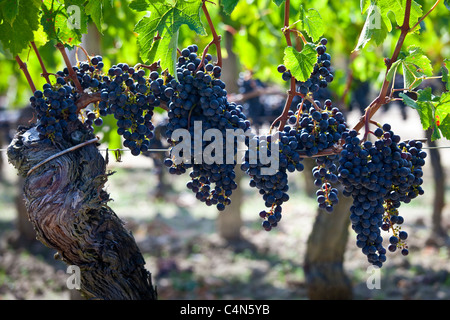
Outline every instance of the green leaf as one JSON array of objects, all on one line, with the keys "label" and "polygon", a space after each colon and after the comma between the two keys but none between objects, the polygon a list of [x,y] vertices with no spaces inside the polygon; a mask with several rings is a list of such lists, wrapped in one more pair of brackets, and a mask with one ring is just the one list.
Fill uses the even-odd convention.
[{"label": "green leaf", "polygon": [[445,59],[444,62],[444,66],[441,67],[442,79],[442,81],[446,83],[446,89],[449,90],[450,90],[450,85],[449,72],[447,66],[446,68],[446,63],[450,61],[447,59]]},{"label": "green leaf", "polygon": [[371,3],[371,1],[369,0],[360,0],[360,4],[361,10],[362,13],[366,12],[366,11],[369,7]]},{"label": "green leaf", "polygon": [[[375,40],[376,45],[380,45],[386,37],[388,32],[392,31],[392,25],[390,17],[391,13],[393,13],[396,22],[398,26],[402,26],[404,18],[406,5],[406,0],[371,0],[369,6],[369,1],[360,0],[362,1],[360,2],[363,13],[367,11],[368,13],[367,17],[359,38],[357,45],[354,50],[355,51],[362,49],[370,40]],[[422,11],[421,6],[414,1],[412,1],[409,22],[411,28],[414,25],[422,15]]]},{"label": "green leaf", "polygon": [[[421,48],[414,46],[410,46],[406,54],[402,51],[403,58],[397,61],[392,65],[391,70],[395,64],[397,68],[399,63],[401,63],[403,72],[404,83],[404,87],[410,90],[415,88],[420,85],[425,78],[432,75],[432,68],[431,63],[427,56],[423,52]],[[389,82],[393,74],[390,69],[388,73],[388,78]]]},{"label": "green leaf", "polygon": [[391,66],[386,76],[386,80],[390,81],[388,82],[392,81],[393,78],[397,70],[400,63],[404,60],[400,59],[396,61],[391,65]]},{"label": "green leaf", "polygon": [[306,44],[300,53],[292,47],[288,46],[284,52],[284,63],[287,69],[289,69],[293,77],[295,77],[299,81],[306,81],[310,76],[313,71],[314,65],[317,60],[317,54],[313,45],[311,44]]},{"label": "green leaf", "polygon": [[139,11],[149,11],[151,16],[142,18],[136,25],[135,30],[138,34],[138,42],[141,52],[141,58],[147,62],[154,62],[160,60],[160,64],[163,69],[167,68],[172,75],[176,76],[175,71],[176,52],[177,48],[178,30],[184,24],[188,25],[190,29],[201,35],[207,35],[200,18],[200,12],[202,4],[202,0],[176,0],[172,1],[156,0],[135,0],[130,3],[130,8]]},{"label": "green leaf", "polygon": [[411,98],[404,93],[400,93],[399,96],[403,98],[403,102],[407,105],[414,109],[418,112],[423,129],[423,130],[427,130],[434,122],[434,107],[431,102],[431,90],[432,89],[428,88],[424,90],[417,90],[418,98],[416,101]]},{"label": "green leaf", "polygon": [[417,91],[417,100],[412,99],[404,93],[399,94],[403,98],[403,102],[407,105],[418,111],[421,123],[424,130],[431,128],[433,129],[432,140],[441,139],[441,135],[450,140],[450,92],[445,92],[439,97],[433,96],[431,87],[425,88],[427,89]]},{"label": "green leaf", "polygon": [[382,44],[387,35],[387,27],[384,20],[381,16],[380,12],[377,6],[373,4],[371,4],[368,9],[368,15],[367,17],[356,46],[353,51],[357,51],[365,47],[365,46],[370,40],[374,40],[377,46],[378,45]]},{"label": "green leaf", "polygon": [[313,9],[310,9],[306,12],[301,5],[300,10],[300,19],[302,22],[302,29],[306,31],[307,34],[311,37],[314,42],[318,41],[323,34],[325,29],[322,18],[317,10]]},{"label": "green leaf", "polygon": [[432,127],[433,131],[432,133],[431,140],[433,141],[437,140],[441,138],[441,135],[437,126],[436,123],[433,123]]},{"label": "green leaf", "polygon": [[[391,12],[394,14],[397,25],[400,26],[403,24],[405,14],[406,4],[406,0],[380,0],[376,2],[381,14],[382,19],[384,20],[387,26],[389,33],[392,29],[391,19],[387,16]],[[409,26],[412,27],[419,19],[422,15],[422,10],[420,5],[414,1],[412,1],[411,6],[409,22]]]},{"label": "green leaf", "polygon": [[111,1],[109,0],[89,0],[89,1],[85,6],[85,11],[87,15],[89,15],[95,24],[100,33],[102,33],[103,15],[104,7],[106,2]]},{"label": "green leaf", "polygon": [[[0,11],[0,41],[4,49],[9,51],[14,56],[16,56],[29,46],[29,42],[34,40],[34,33],[39,27],[39,10],[41,6],[41,0],[28,0],[19,2],[18,12],[14,20],[5,16],[4,7]],[[9,2],[16,2],[14,1],[8,1]]]},{"label": "green leaf", "polygon": [[45,31],[50,39],[55,39],[59,42],[71,46],[80,44],[82,39],[83,34],[87,33],[87,22],[88,18],[83,9],[82,11],[84,0],[66,0],[64,4],[51,0],[42,0],[43,6],[42,5],[43,13],[41,19],[41,23]]},{"label": "green leaf", "polygon": [[402,63],[403,73],[404,87],[409,89],[410,90],[414,89],[415,88],[421,84],[422,80],[421,78],[423,75],[415,70],[414,66],[410,65],[412,64]]},{"label": "green leaf", "polygon": [[438,127],[440,132],[442,133],[442,137],[443,136],[448,140],[450,140],[450,114],[447,114],[447,115]]},{"label": "green leaf", "polygon": [[19,6],[20,0],[13,1],[9,0],[3,0],[1,1],[0,2],[0,10],[1,8],[3,18],[12,26],[12,25],[16,18],[19,12]]},{"label": "green leaf", "polygon": [[425,75],[430,76],[432,75],[432,66],[430,61],[421,48],[416,46],[411,46],[407,48],[409,52],[408,54],[404,59],[404,63],[406,63],[411,64],[416,66],[418,70],[417,71]]},{"label": "green leaf", "polygon": [[232,13],[237,4],[239,0],[221,0],[221,3],[224,9],[224,12],[229,15]]},{"label": "green leaf", "polygon": [[450,113],[450,92],[446,92],[441,95],[441,96],[436,104],[435,108],[436,110],[436,118],[441,120],[446,118]]}]

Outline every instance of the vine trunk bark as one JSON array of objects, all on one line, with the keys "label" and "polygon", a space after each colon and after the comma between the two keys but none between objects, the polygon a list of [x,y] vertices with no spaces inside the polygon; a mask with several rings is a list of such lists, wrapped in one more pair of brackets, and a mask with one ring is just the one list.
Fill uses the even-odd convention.
[{"label": "vine trunk bark", "polygon": [[56,153],[95,137],[79,123],[78,127],[70,128],[71,141],[63,141],[59,145],[47,144],[40,140],[35,127],[20,127],[9,147],[7,152],[9,160],[24,178],[24,196],[29,218],[37,234],[37,239],[47,246],[58,251],[55,256],[69,265],[74,265],[80,268],[81,292],[85,298],[94,299],[156,299],[156,292],[152,285],[150,273],[144,268],[145,262],[131,233],[125,229],[123,223],[108,205],[109,196],[103,188],[109,174],[105,171],[107,162],[99,152],[95,144],[90,144],[62,155],[46,163],[30,173],[30,169]]},{"label": "vine trunk bark", "polygon": [[333,212],[329,214],[319,209],[311,232],[307,244],[307,251],[305,256],[304,267],[307,282],[308,296],[311,299],[318,299],[322,300],[329,299],[352,299],[353,295],[352,290],[351,283],[345,272],[343,265],[344,257],[348,236],[350,206],[352,202],[351,198],[341,196],[339,202],[335,207]]},{"label": "vine trunk bark", "polygon": [[434,196],[432,218],[432,229],[431,234],[427,242],[429,244],[439,245],[446,240],[448,236],[442,225],[442,212],[445,205],[445,189],[446,179],[444,170],[441,161],[439,149],[436,148],[437,146],[436,142],[431,140],[432,130],[426,130],[427,143],[430,148],[428,151],[430,159],[432,170],[434,185]]}]

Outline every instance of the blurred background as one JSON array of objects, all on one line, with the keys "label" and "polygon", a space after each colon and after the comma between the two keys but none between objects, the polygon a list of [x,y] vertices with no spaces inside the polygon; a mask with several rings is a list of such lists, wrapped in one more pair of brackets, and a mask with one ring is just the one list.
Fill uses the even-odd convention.
[{"label": "blurred background", "polygon": [[[402,139],[426,139],[427,162],[424,168],[424,195],[399,209],[405,220],[402,229],[408,232],[409,256],[403,257],[399,252],[390,254],[380,273],[380,288],[370,290],[367,285],[372,273],[366,258],[355,245],[355,233],[350,229],[349,216],[350,200],[341,195],[339,205],[332,214],[317,209],[311,172],[314,162],[305,159],[305,172],[289,174],[290,199],[283,207],[283,217],[278,227],[269,232],[263,231],[258,213],[264,209],[264,202],[256,190],[249,187],[249,177],[236,170],[239,188],[233,193],[231,206],[221,213],[195,199],[195,195],[185,187],[190,177],[169,175],[162,162],[168,153],[161,151],[135,157],[125,150],[119,160],[105,148],[121,148],[120,138],[111,127],[114,122],[107,119],[97,133],[102,139],[102,153],[109,156],[108,170],[115,171],[105,187],[114,201],[109,204],[132,232],[143,254],[161,299],[450,299],[450,277],[449,248],[450,208],[447,203],[449,198],[450,142],[446,140],[430,142],[430,132],[424,132],[416,111],[399,103],[392,103],[381,108],[374,119],[380,123],[389,122]],[[54,251],[37,242],[23,203],[22,180],[7,160],[5,151],[19,124],[27,125],[34,120],[28,102],[31,92],[16,62],[0,52],[0,192],[0,299],[79,299],[78,294],[66,288],[67,266],[53,258]],[[230,16],[223,15],[218,5],[207,4],[212,18],[222,39],[223,67],[222,79],[226,82],[230,100],[242,104],[256,131],[267,132],[269,125],[280,113],[284,105],[287,86],[275,68],[282,62],[285,41],[281,33],[283,10],[268,0],[241,0]],[[326,89],[321,89],[316,98],[322,100],[329,98],[346,114],[348,125],[355,126],[365,107],[377,96],[386,69],[382,58],[391,56],[399,31],[393,31],[380,47],[368,45],[363,51],[352,53],[365,21],[357,1],[321,0],[317,1],[292,1],[291,22],[297,19],[300,5],[318,10],[325,22],[325,36],[328,40],[327,52],[331,54],[334,80]],[[141,62],[133,28],[142,15],[130,10],[126,0],[114,0],[112,7],[105,6],[103,35],[91,25],[82,45],[91,55],[102,54],[106,67],[123,61],[131,65]],[[450,58],[450,15],[444,5],[439,5],[421,25],[421,33],[407,36],[405,47],[414,44],[420,46],[429,58],[437,76],[445,58]],[[39,50],[50,73],[63,69],[63,60],[50,41]],[[196,42],[201,49],[211,40],[211,36],[198,37],[186,27],[181,27],[179,49]],[[156,136],[153,147],[163,149],[167,147],[164,136],[165,113],[155,114]],[[38,88],[45,83],[37,60],[31,50],[25,61]],[[423,86],[431,86],[436,95],[444,89],[439,79],[424,81]],[[71,50],[72,62],[86,59],[81,51]],[[426,12],[435,1],[417,1]],[[402,88],[402,75],[398,76],[395,87]],[[213,45],[209,52],[214,56],[216,51]]]}]

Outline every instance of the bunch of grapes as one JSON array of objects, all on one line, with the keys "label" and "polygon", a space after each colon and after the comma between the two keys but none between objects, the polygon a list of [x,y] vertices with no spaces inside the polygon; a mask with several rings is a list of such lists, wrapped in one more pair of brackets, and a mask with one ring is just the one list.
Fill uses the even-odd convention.
[{"label": "bunch of grapes", "polygon": [[[312,170],[315,178],[315,185],[319,187],[317,194],[318,207],[330,212],[338,201],[338,191],[332,185],[338,182],[337,175],[336,156],[333,148],[340,143],[343,133],[347,131],[347,127],[344,116],[337,107],[333,107],[332,100],[326,100],[322,109],[320,101],[314,101],[314,105],[303,102],[299,103],[296,113],[289,111],[288,116],[288,123],[283,130],[262,140],[271,154],[275,155],[269,142],[275,141],[278,147],[277,154],[279,161],[279,167],[275,175],[264,175],[260,173],[261,169],[269,166],[258,162],[253,165],[250,161],[250,151],[247,151],[242,168],[251,178],[250,186],[258,188],[269,210],[260,212],[260,216],[265,219],[263,223],[264,229],[269,230],[278,222],[281,216],[281,205],[289,199],[288,190],[287,172],[301,171],[305,168],[301,162],[304,157],[316,156],[316,167]],[[319,156],[319,152],[331,151],[329,155]]]},{"label": "bunch of grapes", "polygon": [[297,132],[298,142],[303,148],[298,151],[303,155],[313,157],[327,150],[331,150],[330,155],[315,157],[316,165],[313,169],[314,184],[318,187],[316,194],[319,208],[324,209],[328,212],[333,211],[333,206],[338,203],[338,190],[333,186],[338,182],[337,175],[337,167],[336,163],[337,157],[333,154],[338,150],[334,150],[340,143],[343,135],[348,129],[343,113],[338,108],[334,106],[331,100],[327,98],[322,109],[320,101],[315,101],[312,105],[309,103],[301,103],[296,113],[289,117],[288,122],[292,125],[296,127]]},{"label": "bunch of grapes", "polygon": [[[321,88],[326,88],[330,82],[332,82],[334,78],[333,74],[331,72],[331,56],[326,51],[326,46],[328,42],[327,38],[322,38],[319,43],[316,47],[317,59],[313,71],[308,79],[304,82],[300,81],[296,81],[297,86],[299,91],[302,95],[306,95],[309,93],[315,93]],[[282,79],[285,81],[289,81],[292,77],[290,70],[287,70],[286,65],[280,65],[277,67],[277,71],[282,74]]]},{"label": "bunch of grapes", "polygon": [[[226,145],[226,129],[237,129],[246,130],[250,128],[250,123],[242,112],[242,106],[228,102],[224,82],[220,80],[221,68],[211,63],[212,57],[208,53],[203,61],[197,56],[198,46],[191,45],[181,51],[176,70],[178,81],[171,88],[166,88],[164,93],[170,98],[166,137],[173,148],[181,142],[172,138],[173,132],[178,129],[184,129],[189,131],[191,139],[191,146],[195,146],[195,138],[202,137],[206,130],[213,128],[220,130],[222,147]],[[187,183],[187,187],[195,193],[196,198],[208,205],[216,205],[218,210],[223,211],[231,202],[230,197],[233,190],[237,188],[235,180],[236,175],[234,170],[236,163],[234,157],[230,164],[225,159],[225,155],[218,161],[198,161],[195,148],[188,154],[183,154],[183,159],[178,159],[173,155],[165,160],[165,165],[169,167],[169,172],[173,174],[184,174],[188,169],[192,169],[190,173],[191,181]],[[201,151],[202,155],[204,150],[217,141],[208,142],[201,139]],[[237,144],[234,144],[233,152],[236,153]]]},{"label": "bunch of grapes", "polygon": [[[130,149],[133,155],[137,155],[148,150],[153,133],[154,127],[151,121],[154,108],[169,100],[169,95],[165,94],[165,89],[175,85],[176,81],[168,75],[160,76],[157,71],[152,71],[147,77],[145,68],[137,70],[123,63],[112,66],[105,75],[103,70],[104,66],[102,56],[93,56],[89,61],[82,61],[72,68],[84,92],[78,92],[70,76],[68,67],[56,73],[56,84],[44,84],[43,91],[37,90],[30,100],[32,105],[37,110],[38,124],[37,128],[41,138],[49,142],[55,142],[62,139],[67,125],[73,122],[81,121],[90,130],[94,130],[93,125],[100,126],[104,123],[102,117],[112,114],[116,120],[118,134],[124,137],[124,146]],[[80,113],[75,103],[83,93],[100,94],[100,101],[85,110],[84,114]]]},{"label": "bunch of grapes", "polygon": [[426,154],[423,150],[420,142],[410,141],[409,143],[401,142],[400,136],[394,134],[389,124],[384,124],[373,132],[377,139],[374,143],[370,141],[361,141],[357,136],[357,132],[353,130],[346,134],[344,148],[340,155],[339,179],[344,186],[344,195],[353,197],[353,201],[350,218],[353,230],[357,233],[357,245],[367,257],[369,262],[380,267],[386,260],[386,251],[382,244],[381,230],[392,231],[393,235],[389,238],[390,244],[388,249],[393,252],[399,247],[403,255],[407,255],[408,251],[406,243],[407,233],[399,229],[404,220],[397,212],[402,202],[407,203],[417,196],[423,194],[422,183],[422,168]]},{"label": "bunch of grapes", "polygon": [[35,109],[38,120],[38,124],[36,128],[39,134],[40,139],[45,141],[47,143],[62,141],[64,133],[67,129],[69,123],[78,119],[77,112],[78,110],[75,104],[76,98],[76,94],[72,86],[66,83],[63,77],[58,77],[56,83],[53,85],[44,83],[43,90],[36,90],[30,100],[31,106]]},{"label": "bunch of grapes", "polygon": [[154,108],[161,104],[162,96],[165,89],[173,84],[167,77],[164,80],[157,71],[152,71],[147,77],[145,69],[136,69],[125,64],[118,64],[110,68],[108,72],[109,77],[104,77],[105,88],[101,90],[101,97],[102,101],[99,104],[99,114],[112,114],[117,121],[117,133],[124,137],[124,146],[130,149],[133,155],[137,155],[148,150],[150,145],[150,139],[154,137],[152,119]]},{"label": "bunch of grapes", "polygon": [[[276,227],[281,218],[282,204],[290,199],[287,192],[289,189],[287,172],[303,171],[304,167],[302,163],[302,159],[297,151],[297,140],[295,135],[289,135],[289,126],[286,126],[284,131],[278,132],[273,135],[253,137],[254,142],[247,141],[247,145],[253,145],[258,146],[257,153],[264,153],[275,157],[272,159],[278,161],[278,166],[275,171],[269,171],[270,164],[264,164],[259,157],[252,159],[254,151],[252,148],[246,151],[241,168],[244,171],[251,177],[250,186],[257,188],[262,196],[268,210],[261,211],[259,215],[264,220],[262,225],[265,230],[269,231],[274,227]],[[273,147],[276,147],[274,151]]]},{"label": "bunch of grapes", "polygon": [[317,157],[315,161],[317,165],[312,169],[314,179],[314,185],[319,188],[316,193],[316,199],[318,203],[319,208],[324,209],[328,212],[333,212],[333,206],[339,202],[338,197],[338,189],[332,186],[338,182],[337,167],[335,161],[337,157],[335,156],[327,156],[325,157]]}]

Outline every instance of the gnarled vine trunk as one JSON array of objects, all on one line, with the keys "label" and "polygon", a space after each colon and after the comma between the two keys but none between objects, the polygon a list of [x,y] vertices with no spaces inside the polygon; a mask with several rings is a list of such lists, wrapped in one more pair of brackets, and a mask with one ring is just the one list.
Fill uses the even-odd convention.
[{"label": "gnarled vine trunk", "polygon": [[156,292],[152,286],[150,273],[144,268],[145,262],[130,232],[125,229],[122,222],[107,204],[110,196],[102,189],[107,180],[106,161],[99,152],[95,144],[90,144],[62,155],[46,163],[29,173],[30,169],[42,161],[63,150],[93,138],[92,133],[86,131],[81,125],[77,128],[71,128],[71,141],[64,141],[58,146],[47,144],[40,140],[35,127],[28,128],[20,127],[8,149],[8,159],[25,179],[24,184],[24,194],[29,217],[37,234],[38,240],[57,251],[55,256],[69,265],[75,265],[80,268],[81,292],[84,297],[91,299],[156,299]]},{"label": "gnarled vine trunk", "polygon": [[341,196],[339,203],[335,206],[334,211],[330,214],[318,209],[317,215],[307,243],[307,251],[305,256],[304,267],[306,276],[309,298],[323,300],[352,299],[353,296],[351,283],[345,272],[343,264],[346,245],[348,237],[349,217],[350,206],[352,202],[351,198]]}]

